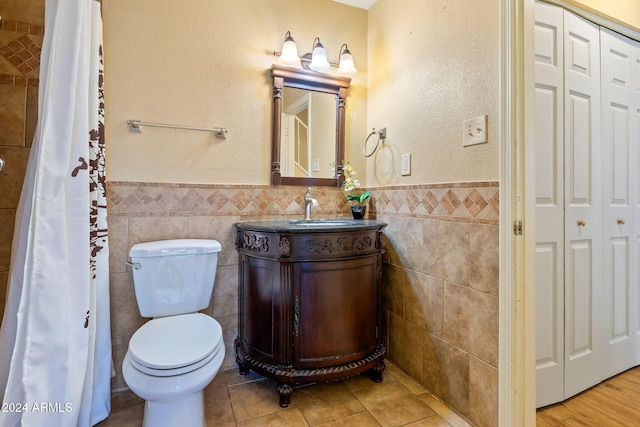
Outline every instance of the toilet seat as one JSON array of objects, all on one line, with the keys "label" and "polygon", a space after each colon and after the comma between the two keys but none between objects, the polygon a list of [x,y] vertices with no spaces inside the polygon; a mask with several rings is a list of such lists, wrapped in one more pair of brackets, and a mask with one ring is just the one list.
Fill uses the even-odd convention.
[{"label": "toilet seat", "polygon": [[189,314],[152,319],[135,332],[130,341],[129,346],[130,359],[132,366],[144,373],[155,376],[172,376],[188,373],[201,367],[214,358],[223,346],[222,329],[216,320],[202,313],[191,313]]}]

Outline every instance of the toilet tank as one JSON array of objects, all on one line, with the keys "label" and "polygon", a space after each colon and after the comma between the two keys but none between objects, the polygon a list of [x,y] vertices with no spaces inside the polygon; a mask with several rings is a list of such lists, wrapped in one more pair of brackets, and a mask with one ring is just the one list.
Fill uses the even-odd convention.
[{"label": "toilet tank", "polygon": [[158,317],[196,312],[209,306],[214,284],[218,258],[221,246],[217,240],[193,239],[177,239],[140,243],[132,246],[129,253],[131,259],[136,299],[142,317]]}]

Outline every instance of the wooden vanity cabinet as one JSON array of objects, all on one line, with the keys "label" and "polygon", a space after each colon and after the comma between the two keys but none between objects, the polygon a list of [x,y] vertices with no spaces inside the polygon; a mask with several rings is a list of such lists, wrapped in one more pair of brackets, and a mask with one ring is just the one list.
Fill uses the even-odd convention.
[{"label": "wooden vanity cabinet", "polygon": [[381,229],[387,224],[377,221],[348,220],[322,229],[292,225],[288,222],[237,223],[237,247],[239,254],[239,334],[235,342],[236,358],[242,375],[251,369],[276,381],[281,406],[288,406],[293,385],[342,379],[368,371],[374,381],[380,381],[386,350],[380,329],[379,288],[382,250],[380,242]]}]

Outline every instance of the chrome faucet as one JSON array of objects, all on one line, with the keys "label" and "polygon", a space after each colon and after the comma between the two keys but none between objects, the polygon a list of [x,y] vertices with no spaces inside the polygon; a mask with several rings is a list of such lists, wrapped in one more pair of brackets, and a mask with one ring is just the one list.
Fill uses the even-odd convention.
[{"label": "chrome faucet", "polygon": [[310,221],[311,219],[311,206],[318,206],[318,203],[316,199],[312,198],[311,197],[311,187],[308,187],[304,197],[305,205],[305,211],[304,220],[306,221]]}]

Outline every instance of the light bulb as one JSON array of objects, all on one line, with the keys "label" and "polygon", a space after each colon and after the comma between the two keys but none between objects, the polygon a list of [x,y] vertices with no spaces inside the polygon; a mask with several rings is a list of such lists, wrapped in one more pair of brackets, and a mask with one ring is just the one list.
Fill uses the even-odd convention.
[{"label": "light bulb", "polygon": [[314,44],[311,61],[309,68],[315,71],[321,72],[326,70],[330,68],[330,65],[327,59],[325,50],[323,46],[317,37],[318,42]]},{"label": "light bulb", "polygon": [[356,74],[357,70],[354,65],[353,58],[348,48],[344,45],[345,48],[340,57],[339,67],[336,73],[346,76],[351,76]]},{"label": "light bulb", "polygon": [[296,45],[294,40],[291,36],[289,31],[288,33],[287,31],[285,41],[282,48],[282,52],[280,57],[279,62],[286,65],[290,65],[294,66],[299,64],[299,59]]}]

